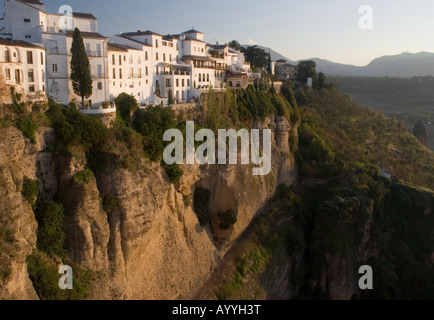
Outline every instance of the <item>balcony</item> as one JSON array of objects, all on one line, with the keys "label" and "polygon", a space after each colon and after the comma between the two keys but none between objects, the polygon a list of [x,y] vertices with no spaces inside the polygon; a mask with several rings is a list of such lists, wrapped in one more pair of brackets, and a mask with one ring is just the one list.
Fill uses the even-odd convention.
[{"label": "balcony", "polygon": [[128,74],[128,79],[138,79],[143,77],[144,75],[140,73],[134,73],[132,74]]},{"label": "balcony", "polygon": [[99,73],[91,73],[91,78],[94,79],[108,79],[108,78],[105,74]]},{"label": "balcony", "polygon": [[102,52],[100,51],[96,51],[86,50],[87,56],[90,57],[102,57]]}]

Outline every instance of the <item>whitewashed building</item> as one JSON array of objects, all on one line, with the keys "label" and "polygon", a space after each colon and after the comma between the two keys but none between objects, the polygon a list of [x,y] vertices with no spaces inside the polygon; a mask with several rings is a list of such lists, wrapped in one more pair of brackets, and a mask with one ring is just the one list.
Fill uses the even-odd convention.
[{"label": "whitewashed building", "polygon": [[46,13],[44,4],[38,0],[5,0],[5,14],[0,31],[0,36],[16,41],[21,40],[46,49],[45,64],[46,68],[45,89],[48,97],[62,104],[67,104],[74,99],[81,103],[81,99],[73,92],[70,69],[72,37],[74,28],[80,29],[90,62],[91,73],[93,82],[93,93],[86,101],[86,106],[99,107],[104,101],[112,101],[123,92],[134,96],[141,105],[179,103],[189,102],[193,99],[199,99],[203,93],[211,88],[217,89],[226,87],[227,71],[238,72],[250,72],[250,65],[245,62],[244,55],[226,45],[212,45],[205,42],[205,36],[202,32],[192,29],[180,34],[163,35],[150,31],[142,31],[123,33],[107,38],[98,33],[98,21],[92,14],[72,12],[69,6],[60,7],[61,14]]},{"label": "whitewashed building", "polygon": [[27,42],[19,40],[13,40],[0,38],[0,72],[2,72],[2,78],[7,86],[14,86],[17,93],[23,94],[26,100],[41,100],[45,99],[45,84],[46,76],[45,49]]},{"label": "whitewashed building", "polygon": [[80,97],[73,92],[70,76],[71,47],[73,31],[76,27],[80,29],[90,61],[93,84],[93,94],[85,101],[88,106],[99,106],[103,102],[109,100],[109,88],[107,52],[108,39],[98,33],[97,20],[93,15],[87,13],[53,14],[45,12],[45,5],[37,0],[5,0],[5,14],[3,23],[2,36],[15,40],[21,40],[43,46],[46,50],[46,64],[47,68],[46,91],[48,97],[62,104],[67,104],[74,99],[81,101]]}]

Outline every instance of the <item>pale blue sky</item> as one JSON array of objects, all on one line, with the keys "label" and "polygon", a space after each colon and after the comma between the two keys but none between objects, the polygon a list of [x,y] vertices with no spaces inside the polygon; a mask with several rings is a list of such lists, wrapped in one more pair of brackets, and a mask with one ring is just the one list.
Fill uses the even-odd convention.
[{"label": "pale blue sky", "polygon": [[[359,65],[366,65],[374,58],[384,55],[397,54],[405,51],[414,52],[426,51],[434,52],[434,0],[312,0],[308,1],[278,0],[221,0],[217,1],[181,0],[150,1],[136,0],[43,0],[49,12],[57,12],[61,5],[69,5],[76,11],[93,13],[99,20],[100,33],[108,36],[119,32],[134,31],[140,29],[153,31],[162,34],[183,32],[192,27],[204,32],[208,42],[227,42],[235,38],[242,43],[255,43],[272,48],[292,60],[318,57],[338,62]],[[359,8],[363,5],[369,5],[373,8],[374,30],[359,30]]]}]

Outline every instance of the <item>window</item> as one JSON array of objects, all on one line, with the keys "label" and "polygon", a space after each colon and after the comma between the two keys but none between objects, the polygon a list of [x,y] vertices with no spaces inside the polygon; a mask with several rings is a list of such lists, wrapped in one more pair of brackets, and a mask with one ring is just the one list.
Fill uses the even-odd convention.
[{"label": "window", "polygon": [[115,56],[113,53],[112,58],[112,64],[115,65]]},{"label": "window", "polygon": [[191,80],[187,79],[187,84],[188,88],[190,85],[190,81]]},{"label": "window", "polygon": [[172,55],[170,53],[170,62],[172,62]]},{"label": "window", "polygon": [[119,78],[122,79],[122,69],[119,69]]},{"label": "window", "polygon": [[145,60],[148,61],[148,53],[146,50],[145,55]]},{"label": "window", "polygon": [[42,83],[46,82],[45,81],[45,75],[44,70],[41,70],[42,78]]},{"label": "window", "polygon": [[166,59],[166,55],[167,54],[163,53],[163,60],[165,63]]},{"label": "window", "polygon": [[138,68],[138,72],[137,77],[140,78],[142,77],[142,69],[140,68]]},{"label": "window", "polygon": [[163,41],[162,44],[163,46],[167,46],[167,42],[165,41]]},{"label": "window", "polygon": [[101,44],[97,44],[96,47],[96,54],[98,57],[102,56],[101,51]]},{"label": "window", "polygon": [[148,84],[148,80],[146,80],[146,84]]},{"label": "window", "polygon": [[119,55],[119,65],[122,65],[122,57],[123,56]]},{"label": "window", "polygon": [[210,80],[209,74],[207,74],[207,82],[211,81]]},{"label": "window", "polygon": [[30,82],[34,82],[34,73],[33,69],[29,69],[28,72],[28,81]]},{"label": "window", "polygon": [[185,85],[185,81],[186,80],[182,79],[182,87],[186,86]]},{"label": "window", "polygon": [[146,67],[146,76],[148,76],[148,67]]},{"label": "window", "polygon": [[160,47],[158,45],[158,39],[156,39],[156,48]]},{"label": "window", "polygon": [[40,53],[41,65],[44,65],[44,54],[42,52]]},{"label": "window", "polygon": [[102,78],[102,65],[97,65],[97,74],[98,78]]},{"label": "window", "polygon": [[176,87],[179,87],[179,79],[176,79]]},{"label": "window", "polygon": [[9,63],[10,61],[11,63],[10,52],[10,51],[7,47],[5,50],[5,62]]},{"label": "window", "polygon": [[5,78],[8,80],[12,79],[11,78],[10,69],[5,69]]},{"label": "window", "polygon": [[202,47],[201,52],[204,52],[204,48],[203,49]]},{"label": "window", "polygon": [[171,87],[171,79],[166,79],[166,87]]},{"label": "window", "polygon": [[97,85],[98,90],[102,90],[102,82],[98,82]]},{"label": "window", "polygon": [[124,55],[124,61],[126,61],[126,55]]},{"label": "window", "polygon": [[33,64],[33,52],[31,51],[27,51],[27,63],[29,64]]},{"label": "window", "polygon": [[58,72],[58,65],[56,64],[52,64],[52,71],[54,72]]},{"label": "window", "polygon": [[58,82],[53,82],[52,89],[53,92],[59,92],[59,87]]},{"label": "window", "polygon": [[25,35],[26,40],[27,39],[31,39],[31,35]]},{"label": "window", "polygon": [[34,85],[30,85],[29,88],[29,92],[35,92],[35,86]]},{"label": "window", "polygon": [[117,69],[113,68],[113,79],[116,79],[116,70]]},{"label": "window", "polygon": [[201,74],[199,74],[199,82],[203,81],[201,79]]},{"label": "window", "polygon": [[19,69],[16,69],[15,72],[15,82],[16,84],[20,84],[21,82],[21,74]]},{"label": "window", "polygon": [[156,55],[156,59],[158,62],[159,58],[159,55],[157,51]]},{"label": "window", "polygon": [[31,21],[31,19],[26,19],[25,17],[24,22],[26,23],[30,23]]}]

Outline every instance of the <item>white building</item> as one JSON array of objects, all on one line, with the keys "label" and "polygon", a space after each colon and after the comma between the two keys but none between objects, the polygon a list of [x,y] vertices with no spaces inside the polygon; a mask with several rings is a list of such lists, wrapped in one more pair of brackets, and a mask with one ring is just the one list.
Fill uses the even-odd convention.
[{"label": "white building", "polygon": [[71,47],[73,31],[76,27],[80,29],[89,56],[93,86],[93,92],[86,102],[92,106],[99,106],[103,101],[109,101],[107,47],[108,39],[97,32],[97,19],[91,14],[74,12],[67,16],[60,14],[50,14],[45,11],[45,5],[37,0],[5,0],[5,12],[2,35],[12,40],[22,40],[44,46],[47,52],[46,57],[47,72],[46,89],[48,97],[62,104],[67,104],[74,99],[82,101],[73,91],[70,76]]},{"label": "white building", "polygon": [[45,82],[46,78],[45,49],[27,42],[18,40],[13,40],[0,38],[0,71],[6,85],[15,87],[16,92],[23,94],[26,100],[36,100],[45,99]]},{"label": "white building", "polygon": [[[124,46],[124,54],[129,55],[131,50],[143,50],[145,65],[141,66],[153,71],[150,81],[141,81],[141,87],[144,93],[139,102],[143,104],[168,104],[170,92],[175,103],[189,102],[192,98],[199,99],[203,91],[208,91],[210,87],[218,89],[225,86],[227,70],[240,71],[246,72],[250,71],[250,64],[245,63],[244,54],[231,48],[227,45],[212,45],[204,42],[204,34],[193,29],[180,34],[170,35],[163,35],[150,31],[141,31],[124,33],[110,37],[110,43]],[[129,92],[121,89],[119,81],[115,81],[116,69],[109,73],[111,86],[110,88],[112,99],[122,92]],[[140,68],[137,64],[127,68]],[[114,82],[116,88],[111,88]],[[119,50],[113,47],[113,51]],[[136,92],[135,97],[140,96]]]},{"label": "white building", "polygon": [[163,35],[150,31],[142,31],[123,33],[107,38],[98,33],[98,21],[92,14],[71,12],[64,14],[50,14],[45,11],[45,5],[38,0],[5,0],[5,14],[2,27],[0,27],[0,35],[9,39],[26,41],[35,45],[42,46],[46,49],[46,68],[45,89],[48,97],[65,105],[75,98],[79,103],[82,99],[73,92],[70,69],[72,37],[74,28],[80,29],[89,58],[93,83],[93,93],[86,101],[87,105],[94,107],[100,106],[103,101],[112,101],[121,93],[131,94],[142,104],[161,104],[166,105],[170,102],[178,103],[189,102],[193,99],[199,99],[203,93],[211,88],[219,89],[226,86],[227,71],[240,72],[250,72],[250,65],[246,63],[243,54],[225,45],[212,45],[205,42],[203,33],[193,29],[180,34],[170,35]]}]

